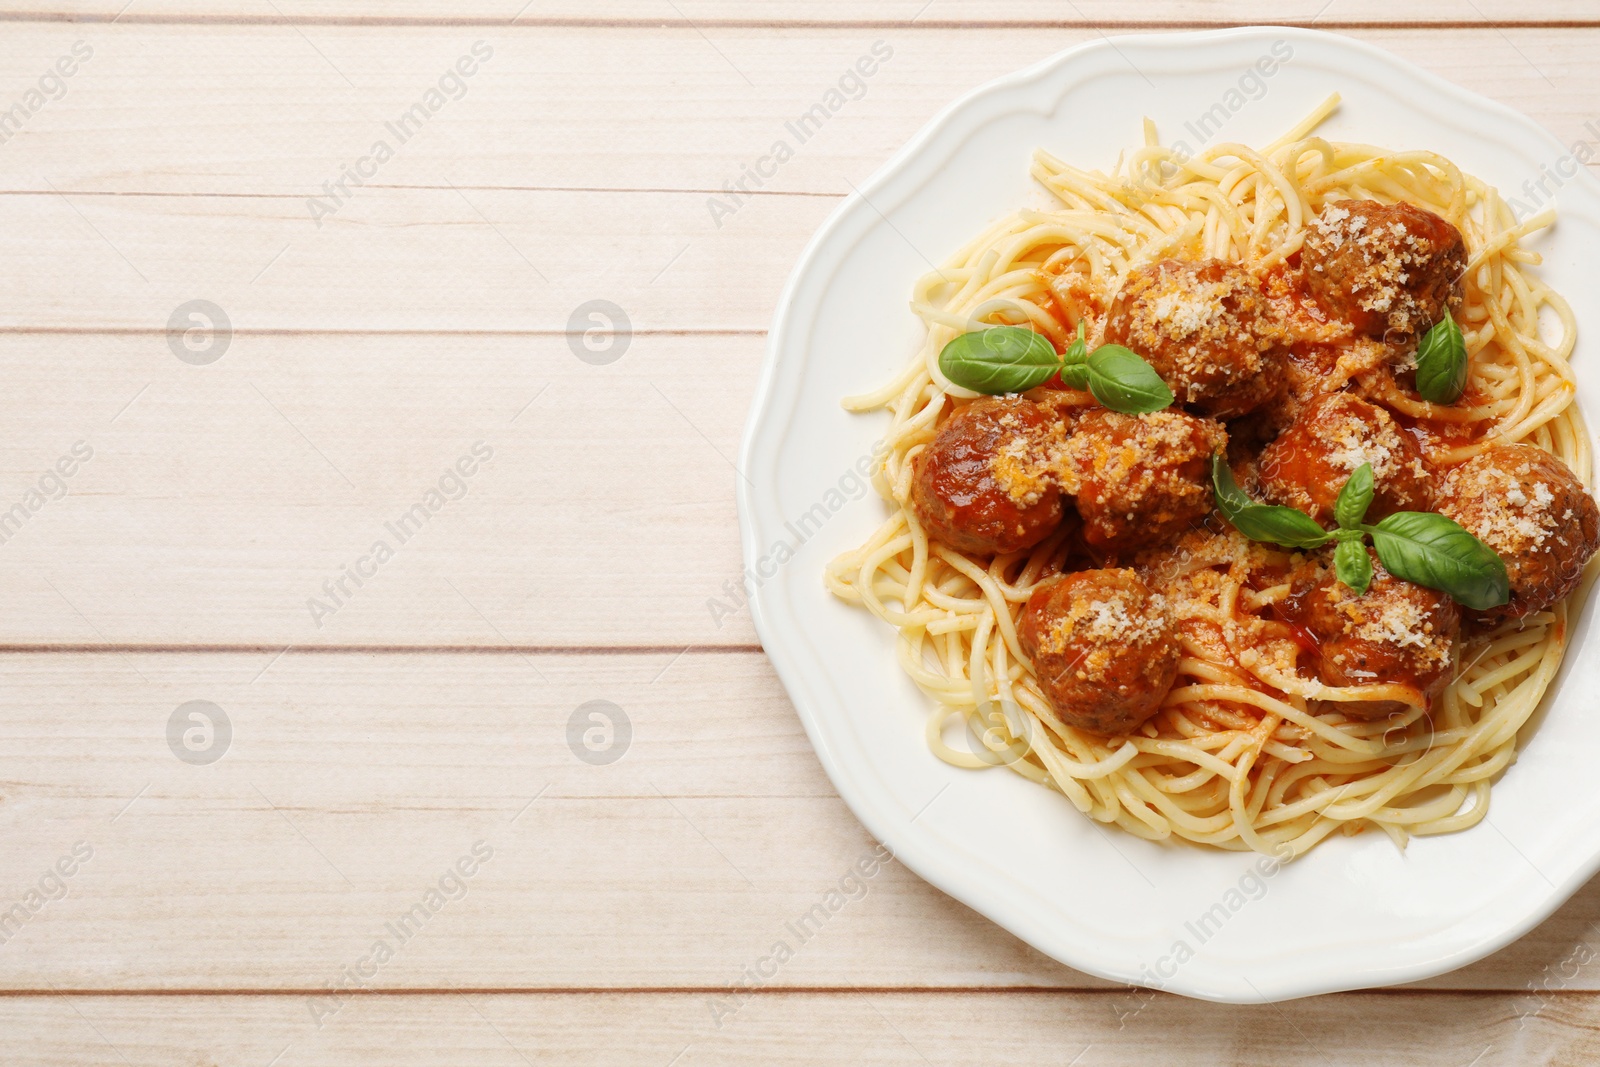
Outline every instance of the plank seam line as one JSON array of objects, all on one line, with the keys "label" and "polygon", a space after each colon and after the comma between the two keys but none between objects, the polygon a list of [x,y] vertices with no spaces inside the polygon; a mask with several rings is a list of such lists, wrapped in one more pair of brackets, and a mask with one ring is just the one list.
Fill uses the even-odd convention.
[{"label": "plank seam line", "polygon": [[[774,986],[740,988],[741,995],[760,997],[852,995],[953,995],[992,994],[1126,996],[1129,986],[909,986],[819,985],[786,987]],[[494,996],[682,996],[727,995],[728,986],[550,987],[453,987],[380,988],[341,988],[340,995],[356,997],[413,997],[463,995]],[[324,987],[299,988],[141,989],[0,989],[0,999],[172,997],[212,998],[235,997],[281,998],[326,995],[329,991]],[[1488,998],[1526,995],[1527,990],[1521,987],[1501,989],[1432,987],[1395,987],[1344,991],[1324,996],[1346,998],[1365,996],[1405,997],[1442,996]],[[1589,998],[1600,996],[1600,990],[1555,989],[1543,991],[1556,997]]]},{"label": "plank seam line", "polygon": [[[653,802],[662,800],[719,803],[749,801],[772,802],[824,802],[834,806],[843,802],[836,793],[688,793],[684,792],[618,793],[593,793],[558,794],[546,791],[540,794],[540,803],[587,805],[603,802]],[[369,816],[380,810],[384,814],[415,813],[462,816],[503,815],[505,806],[484,807],[468,804],[388,804],[379,809],[368,806],[346,806],[330,804],[275,803],[272,810],[323,816]],[[146,793],[149,800],[182,803],[188,797],[177,793]],[[261,812],[267,810],[258,806],[231,810]]]},{"label": "plank seam line", "polygon": [[[300,200],[305,198],[303,193],[254,193],[202,191],[118,190],[68,190],[0,189],[0,196],[31,197],[52,197],[65,194],[76,197],[131,198]],[[461,184],[453,189],[483,192],[613,194],[623,195],[728,195],[728,190],[711,188],[479,185]],[[841,200],[849,195],[843,191],[829,191],[764,189],[760,190],[740,190],[740,195],[752,197],[787,197]],[[453,187],[422,184],[381,185],[368,182],[363,188],[396,191],[443,192]],[[1600,160],[1582,164],[1600,175]]]},{"label": "plank seam line", "polygon": [[702,19],[692,24],[675,20],[636,18],[531,17],[527,19],[378,16],[185,14],[133,13],[115,14],[108,10],[103,13],[25,11],[0,13],[0,22],[19,22],[142,25],[293,26],[338,26],[384,28],[512,28],[530,30],[557,28],[588,29],[665,29],[690,33],[707,29],[803,30],[1005,30],[1018,29],[1123,30],[1172,30],[1217,29],[1261,25],[1346,30],[1428,30],[1579,29],[1600,27],[1600,19],[1378,20],[1288,19],[1267,23],[1232,20],[1127,20],[992,19],[988,20],[931,19],[906,20]]},{"label": "plank seam line", "polygon": [[[558,328],[502,329],[374,329],[308,327],[302,328],[256,328],[234,325],[230,337],[291,337],[306,336],[399,337],[403,336],[566,337],[570,331]],[[130,327],[86,326],[80,327],[0,326],[0,335],[79,336],[138,336],[165,337],[169,332],[168,327]],[[734,328],[687,327],[683,328],[634,328],[631,337],[765,337],[768,331],[763,328]]]},{"label": "plank seam line", "polygon": [[[202,191],[42,189],[0,189],[0,196],[26,196],[49,197],[68,195],[76,197],[201,198],[275,200],[305,200],[304,192],[259,193]],[[532,193],[665,194],[729,196],[728,189],[712,188],[550,186],[488,185],[459,184],[454,190]],[[848,194],[842,191],[762,189],[738,191],[743,196],[844,199]],[[380,190],[442,192],[451,191],[453,187],[424,184],[380,184],[368,182],[362,188]],[[1600,163],[1588,165],[1600,168]]]},{"label": "plank seam line", "polygon": [[63,643],[18,644],[0,644],[0,654],[24,655],[29,654],[221,654],[266,653],[338,655],[352,654],[499,655],[512,654],[588,656],[675,655],[726,655],[761,654],[764,650],[760,644],[698,645],[616,645],[612,646],[524,645],[405,645],[401,644],[293,645],[250,643],[178,644],[146,643],[101,644]]},{"label": "plank seam line", "polygon": [[[116,190],[62,190],[0,189],[0,197],[52,197],[65,194],[81,198],[104,198],[236,199],[292,201],[305,199],[304,193],[253,193],[202,191]],[[459,185],[455,189],[482,192],[506,192],[524,194],[554,193],[638,195],[728,196],[726,189],[700,188],[470,185]],[[805,198],[843,200],[849,195],[844,192],[798,190],[741,190],[741,195],[780,198]],[[426,185],[379,185],[368,183],[364,188],[394,191],[443,192],[451,187]],[[1600,176],[1600,160],[1582,164]]]}]

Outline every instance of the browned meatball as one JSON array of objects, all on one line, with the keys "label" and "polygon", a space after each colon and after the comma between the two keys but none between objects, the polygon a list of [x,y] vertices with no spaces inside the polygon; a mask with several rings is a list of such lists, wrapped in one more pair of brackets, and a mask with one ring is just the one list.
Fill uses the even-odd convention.
[{"label": "browned meatball", "polygon": [[1104,735],[1127,734],[1155,714],[1176,679],[1180,648],[1165,599],[1153,593],[1133,570],[1082,570],[1043,583],[1031,593],[1017,632],[1023,650],[1031,657],[1038,683],[1060,722],[1076,729]]},{"label": "browned meatball", "polygon": [[1227,432],[1215,421],[1172,411],[1133,416],[1101,409],[1082,416],[1066,446],[1059,475],[1063,488],[1076,496],[1077,509],[1084,521],[1084,539],[1091,547],[1107,551],[1126,551],[1175,537],[1208,514],[1213,506],[1209,473],[1210,455],[1226,446]]},{"label": "browned meatball", "polygon": [[1547,608],[1572,592],[1579,582],[1583,567],[1600,547],[1600,507],[1561,459],[1534,445],[1497,445],[1448,472],[1439,495],[1439,509],[1496,551],[1506,565],[1511,594],[1509,603],[1484,614],[1489,619],[1520,617]]},{"label": "browned meatball", "polygon": [[1327,313],[1348,322],[1358,331],[1373,338],[1417,337],[1443,318],[1449,304],[1459,301],[1467,257],[1462,234],[1444,218],[1404,202],[1386,206],[1375,201],[1344,200],[1328,204],[1308,225],[1301,254],[1301,268],[1308,287]]},{"label": "browned meatball", "polygon": [[1061,522],[1063,510],[1059,489],[1049,480],[1039,458],[1053,420],[1029,400],[1014,398],[981,398],[954,413],[940,428],[933,441],[917,459],[911,494],[912,509],[930,535],[958,551],[983,554],[1012,552],[1033,546],[1048,537]]},{"label": "browned meatball", "polygon": [[1106,325],[1106,341],[1126,346],[1147,360],[1173,391],[1178,401],[1218,418],[1232,418],[1257,409],[1283,392],[1288,335],[1271,313],[1269,302],[1248,270],[1217,259],[1195,263],[1168,260],[1130,272],[1112,306]]},{"label": "browned meatball", "polygon": [[1416,443],[1384,409],[1345,392],[1318,395],[1303,405],[1291,425],[1260,453],[1258,468],[1262,491],[1271,501],[1300,509],[1317,520],[1331,525],[1334,501],[1351,473],[1363,463],[1371,464],[1374,476],[1374,499],[1366,515],[1371,522],[1397,511],[1428,509],[1430,500],[1429,474]]},{"label": "browned meatball", "polygon": [[[1448,595],[1390,575],[1369,549],[1374,575],[1366,593],[1358,596],[1322,566],[1308,568],[1296,581],[1288,610],[1319,643],[1319,674],[1323,682],[1337,687],[1396,683],[1414,687],[1429,706],[1453,675],[1461,619],[1458,605]],[[1337,709],[1354,716],[1377,716],[1404,709],[1403,701],[1338,702]]]}]

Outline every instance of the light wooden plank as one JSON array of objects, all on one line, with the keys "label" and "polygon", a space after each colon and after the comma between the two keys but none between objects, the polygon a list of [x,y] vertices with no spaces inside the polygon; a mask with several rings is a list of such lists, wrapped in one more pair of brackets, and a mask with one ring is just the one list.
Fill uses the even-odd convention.
[{"label": "light wooden plank", "polygon": [[[0,717],[0,870],[0,913],[8,910],[81,840],[94,854],[67,882],[68,891],[11,933],[0,954],[0,988],[318,988],[362,957],[479,840],[494,854],[385,969],[384,984],[418,987],[712,986],[727,983],[876,848],[831,791],[764,660],[756,656],[312,656],[293,654],[8,656]],[[891,863],[791,964],[786,981],[800,984],[948,982],[1014,984],[1061,970]],[[208,700],[226,713],[232,736],[223,758],[206,766],[180,760],[169,746],[168,724],[178,706]],[[568,742],[573,713],[597,698],[617,704],[631,723],[631,740],[612,764],[588,762]]]},{"label": "light wooden plank", "polygon": [[1217,1006],[1159,995],[1133,1016],[1138,1000],[1108,995],[962,993],[935,996],[846,991],[758,996],[719,1029],[711,1025],[704,995],[517,995],[362,997],[316,1029],[301,998],[81,997],[0,1001],[0,1022],[16,1060],[40,1067],[80,1067],[88,1063],[152,1067],[189,1062],[290,1067],[428,1067],[466,1063],[510,1067],[620,1064],[668,1067],[763,1064],[862,1064],[874,1067],[939,1067],[1054,1064],[1276,1067],[1387,1067],[1398,1062],[1419,1067],[1523,1067],[1531,1063],[1577,1067],[1600,1056],[1600,1001],[1591,995],[1563,996],[1535,1015],[1513,996],[1399,996],[1347,994],[1278,1006]]},{"label": "light wooden plank", "polygon": [[[1086,30],[727,30],[712,47],[691,29],[606,31],[604,49],[588,47],[590,28],[478,31],[349,27],[91,26],[28,23],[10,27],[0,42],[0,67],[21,91],[80,38],[96,49],[59,100],[45,106],[0,153],[0,240],[14,282],[0,326],[159,328],[177,304],[202,295],[219,303],[241,327],[308,329],[564,329],[575,306],[602,295],[625,305],[637,327],[762,329],[798,251],[845,191],[881,163],[942,105],[969,87],[1094,35]],[[1593,136],[1586,101],[1600,97],[1600,73],[1590,61],[1600,30],[1370,31],[1357,35],[1526,110],[1568,142]],[[757,195],[732,216],[714,218],[707,201],[786,132],[784,122],[813,104],[879,38],[895,50],[858,99],[840,111],[769,181]],[[496,50],[459,99],[448,104],[333,215],[313,221],[307,200],[359,158],[480,37]]]},{"label": "light wooden plank", "polygon": [[[196,42],[145,26],[116,37],[117,85],[52,104],[0,158],[11,188],[73,192],[5,197],[21,325],[142,328],[138,337],[7,337],[17,390],[3,469],[19,492],[78,437],[56,438],[81,415],[105,447],[1,553],[21,640],[293,640],[280,594],[343,563],[342,543],[424,488],[480,415],[508,409],[507,495],[467,494],[454,547],[417,542],[331,621],[359,640],[417,643],[736,641],[742,617],[715,631],[702,605],[737,562],[729,529],[730,455],[760,338],[637,338],[631,357],[598,372],[564,351],[564,338],[292,338],[242,334],[223,363],[200,369],[176,363],[159,331],[173,304],[218,295],[245,327],[561,329],[577,300],[616,293],[646,328],[761,327],[775,285],[830,202],[827,196],[763,198],[733,220],[751,229],[695,263],[671,204],[703,210],[703,193],[619,194],[440,187],[380,190],[350,239],[270,258],[310,175],[348,151],[302,152],[329,128],[362,133],[329,102],[337,71],[315,83],[251,26]],[[312,988],[367,952],[375,932],[481,835],[496,857],[383,974],[397,986],[718,986],[731,980],[870,843],[825,785],[776,686],[753,656],[513,657],[299,657],[8,656],[14,714],[5,716],[5,870],[42,872],[79,839],[96,841],[96,857],[0,952],[0,986],[103,988]],[[809,944],[779,984],[1099,985],[1046,961],[894,866],[844,916],[850,933]],[[745,150],[717,126],[707,62],[669,63],[699,36],[608,52],[640,100],[584,113],[558,94],[550,110],[582,118],[607,154],[554,153],[579,188],[655,169],[686,189],[707,159],[737,161]],[[1586,1063],[1587,1001],[1559,997],[1527,1026],[1552,1046],[1512,1033],[1521,993],[1498,999],[1392,995],[1310,1024],[1307,1034],[1398,1033],[1371,1061],[1456,1062],[1462,1016],[1519,1055]],[[1033,1022],[987,1004],[951,1013],[943,996],[874,1005],[870,1017],[936,1036],[935,1058],[978,1062],[1057,1046],[1066,1000],[1033,993],[1000,1002],[1046,1004]],[[1432,986],[1523,990],[1559,972],[1600,915],[1592,888],[1515,948]],[[894,110],[850,130],[797,192],[832,194],[824,161],[874,164],[949,94],[949,51],[967,35],[946,33]],[[816,62],[730,124],[747,132],[818,91],[803,80],[859,47],[846,31],[717,32],[716,43],[785,71],[791,45]],[[847,1034],[837,1054],[899,1062],[851,1029],[854,1013],[775,996],[754,1005],[797,1003],[768,1037],[707,1047],[706,1057],[810,1058],[818,1032]],[[393,59],[392,99],[404,103],[430,59],[454,57],[455,37],[331,30],[365,77]],[[507,93],[462,158],[482,186],[506,180],[566,131],[540,119],[507,137],[502,119],[529,100]],[[371,999],[347,1010],[400,1004],[367,1035],[309,1057],[457,1057],[473,1040],[416,1037],[397,1055],[394,1034],[450,1034],[414,1003]],[[200,697],[239,709],[237,748],[213,767],[185,765],[166,749],[165,722],[178,703]],[[1268,1009],[1240,1022],[1185,1004],[1169,1021],[1213,1054],[1276,1063],[1311,1050],[1280,1048]],[[597,694],[638,712],[636,748],[615,765],[591,767],[566,748],[567,717]],[[633,1003],[614,1001],[562,1031],[546,1007],[523,1024],[543,1062],[575,1054],[604,1026],[653,1053],[658,1030],[616,1028]],[[1434,43],[1461,68],[1574,108],[1569,69],[1544,90],[1484,33],[1470,46]],[[163,1009],[119,999],[6,1001],[69,1012],[129,1005],[136,1055],[164,1063],[196,1046],[192,1031],[143,1037]],[[524,61],[524,91],[539,59],[575,80],[558,47],[592,57],[592,39],[544,27]],[[103,1044],[89,1051],[55,1018],[39,1027],[45,1062],[114,1061]],[[1517,37],[1512,40],[1576,69],[1575,34]],[[531,273],[549,233],[559,263],[581,263],[537,296]],[[0,46],[50,60],[55,41],[12,26]],[[241,124],[263,140],[214,162],[193,135],[223,144]],[[513,383],[555,391],[511,424]],[[1071,40],[1013,48],[1000,72]],[[80,195],[206,191],[207,198]],[[512,824],[542,773],[551,787]],[[679,998],[709,1027],[704,995]],[[209,1015],[193,1029],[239,1034]],[[990,43],[1050,36],[1002,31]],[[615,491],[618,460],[635,483]],[[469,598],[448,603],[445,576]],[[475,1021],[456,999],[440,1009]]]},{"label": "light wooden plank", "polygon": [[526,0],[282,0],[275,2],[223,3],[218,0],[138,0],[132,7],[123,0],[9,0],[0,11],[17,18],[67,18],[132,22],[181,19],[261,21],[367,21],[380,24],[504,22],[533,25],[561,20],[580,20],[600,24],[636,21],[710,23],[927,23],[974,22],[1129,24],[1306,23],[1337,26],[1353,23],[1440,23],[1594,21],[1594,9],[1580,0],[1543,0],[1517,5],[1506,0],[1417,0],[1402,7],[1373,0],[1299,0],[1278,4],[1260,0],[1172,0],[1159,4],[1130,4],[1101,0],[1081,0],[1062,12],[1015,0],[683,0],[670,5],[660,0],[617,0],[601,9],[567,0],[529,5]]},{"label": "light wooden plank", "polygon": [[[0,252],[15,264],[14,298],[0,309],[0,330],[64,327],[163,331],[177,306],[202,298],[219,305],[237,328],[258,330],[425,331],[565,331],[579,307],[600,298],[622,305],[635,329],[764,331],[778,293],[808,239],[842,198],[806,195],[764,197],[721,232],[708,221],[704,193],[408,190],[377,190],[319,232],[309,224],[302,198],[0,195]],[[52,257],[75,266],[66,273],[52,266]]]},{"label": "light wooden plank", "polygon": [[[85,643],[324,645],[749,645],[756,639],[739,588],[743,580],[733,495],[738,438],[763,347],[761,336],[636,336],[608,366],[584,363],[563,336],[236,336],[216,363],[196,367],[175,358],[164,335],[14,335],[0,337],[0,425],[0,574],[10,609],[0,615],[0,644]],[[833,519],[841,545],[868,531],[879,515],[865,502]],[[790,565],[822,568],[826,550],[810,546]],[[357,586],[344,569],[374,571]],[[52,474],[65,456],[70,478]],[[76,464],[74,446],[93,457]]]},{"label": "light wooden plank", "polygon": [[[844,879],[876,847],[829,787],[771,670],[757,654],[589,656],[289,654],[7,655],[0,699],[0,871],[1,916],[81,841],[94,853],[66,882],[67,897],[47,903],[0,946],[0,989],[317,989],[369,954],[377,938],[393,942],[396,956],[373,982],[379,989],[508,988],[723,988],[784,939],[795,953],[771,981],[776,987],[1112,987],[1052,962],[891,862],[855,884]],[[1427,984],[1444,989],[1600,988],[1600,973],[1590,960],[1600,900],[1597,882],[1532,933],[1492,959]],[[232,729],[225,755],[209,765],[182,761],[169,745],[167,727],[178,707],[200,699],[222,708]],[[630,740],[613,763],[589,763],[568,742],[573,714],[593,700],[611,701],[628,719]],[[481,840],[493,856],[403,947],[388,928]],[[843,884],[854,898],[802,942],[788,925]],[[612,751],[602,730],[583,751]]]},{"label": "light wooden plank", "polygon": [[[24,24],[11,25],[0,44],[0,70],[18,96],[79,39],[95,52],[66,83],[66,96],[39,109],[0,155],[0,187],[73,190],[311,195],[356,160],[478,40],[494,52],[426,124],[386,162],[350,206],[353,216],[375,187],[425,185],[718,190],[786,133],[783,122],[799,117],[880,39],[892,53],[868,79],[859,98],[846,102],[762,188],[840,194],[942,108],[972,87],[1100,35],[1093,29],[1064,27],[983,30],[728,29],[710,43],[685,25],[600,31],[581,27],[482,29],[325,26],[303,36],[292,27]],[[1369,30],[1349,34],[1524,110],[1567,142],[1581,136],[1600,80],[1587,60],[1594,30],[1485,28],[1473,30]]]}]

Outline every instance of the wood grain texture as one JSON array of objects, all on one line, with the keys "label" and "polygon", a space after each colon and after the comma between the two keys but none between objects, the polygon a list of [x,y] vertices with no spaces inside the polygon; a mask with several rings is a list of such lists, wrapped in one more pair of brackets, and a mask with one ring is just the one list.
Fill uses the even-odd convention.
[{"label": "wood grain texture", "polygon": [[[0,947],[0,986],[7,988],[317,989],[368,955],[377,937],[399,943],[389,928],[480,840],[494,855],[383,970],[383,987],[721,987],[761,955],[802,915],[842,881],[873,845],[831,790],[764,659],[756,655],[283,655],[8,656],[8,687],[19,713],[1,728],[0,751],[30,754],[1,768],[0,867],[12,873],[0,889],[1,914],[80,840],[94,853],[67,882],[68,896],[46,904]],[[1091,984],[996,930],[896,865],[877,872],[784,971],[788,984],[969,985]],[[229,716],[233,738],[222,759],[204,767],[180,761],[168,747],[168,719],[189,700],[212,700]],[[614,763],[588,763],[570,746],[573,714],[594,699],[612,701],[630,726]]]},{"label": "wood grain texture", "polygon": [[[340,645],[749,645],[756,639],[745,610],[714,616],[706,604],[742,576],[733,498],[738,437],[764,343],[760,336],[636,335],[616,362],[595,366],[578,359],[564,336],[236,336],[218,363],[196,367],[175,359],[164,335],[45,335],[0,337],[0,424],[0,570],[13,610],[0,615],[0,643]],[[62,482],[67,495],[45,500],[22,524],[6,517],[79,441],[94,454]],[[874,504],[862,500],[835,518],[830,532],[843,546],[879,521]],[[827,553],[814,546],[791,565],[821,567]],[[379,565],[371,550],[380,540],[394,555]],[[373,572],[357,587],[344,568]]]},{"label": "wood grain texture", "polygon": [[716,1065],[856,1063],[880,1067],[1036,1064],[1280,1067],[1386,1067],[1399,1063],[1424,1067],[1521,1067],[1538,1064],[1580,1067],[1600,1056],[1600,1001],[1589,995],[1560,995],[1536,1013],[1512,996],[1343,994],[1282,1006],[1224,1007],[1156,995],[1147,1001],[1127,995],[957,993],[933,995],[849,990],[823,993],[770,993],[756,996],[719,1028],[713,1025],[706,993],[357,997],[317,1029],[304,998],[51,997],[0,1002],[0,1020],[13,1056],[36,1067],[80,1067],[84,1064],[269,1064],[283,1067],[485,1065],[642,1065],[654,1067],[712,1067]]},{"label": "wood grain texture", "polygon": [[[137,1065],[906,1063],[1587,1064],[1597,1060],[1599,882],[1502,953],[1416,987],[1262,1007],[1226,1008],[1119,988],[1048,960],[891,861],[747,1001],[726,991],[874,846],[829,785],[740,608],[717,623],[705,603],[739,580],[732,463],[775,296],[804,242],[832,209],[946,102],[979,83],[1111,30],[1279,21],[1338,27],[1533,115],[1566,144],[1594,137],[1600,14],[1588,0],[1489,0],[1075,3],[1062,10],[1008,0],[625,0],[604,6],[516,0],[15,0],[0,5],[0,112],[82,41],[94,55],[0,147],[0,252],[8,266],[0,335],[0,585],[8,595],[0,636],[0,1026],[8,1063]],[[866,88],[731,217],[713,220],[707,203],[878,39],[895,52]],[[317,226],[308,204],[479,40],[494,50],[465,88]],[[224,358],[202,367],[175,358],[168,318],[197,297],[221,304],[233,328]],[[201,699],[224,709],[233,733],[219,762],[185,762],[168,741],[176,708]],[[588,363],[573,349],[574,310],[599,297],[621,305],[633,331],[620,360]],[[404,543],[388,526],[421,501],[478,441],[494,450]],[[396,948],[358,996],[329,997],[381,938]],[[363,584],[324,591],[381,538],[395,551]],[[795,567],[855,534],[844,512]],[[94,454],[60,482],[45,479],[80,440]],[[42,502],[14,532],[3,516],[33,488]]]},{"label": "wood grain texture", "polygon": [[[335,27],[317,44],[286,28],[112,26],[61,101],[38,114],[0,155],[0,244],[14,268],[0,346],[10,388],[0,403],[11,432],[0,449],[1,512],[79,439],[101,450],[58,501],[0,546],[0,565],[20,609],[0,623],[0,643],[746,645],[755,639],[743,612],[715,623],[706,603],[741,573],[730,490],[740,476],[732,464],[773,300],[800,248],[834,205],[845,174],[869,170],[950,91],[945,56],[957,45],[983,62],[960,76],[975,80],[1057,47],[1072,36],[1009,31],[913,34],[870,93],[781,175],[790,191],[754,198],[718,229],[704,210],[723,153],[776,126],[777,98],[802,99],[863,45],[853,30],[746,33],[778,95],[727,93],[732,70],[683,56],[684,36],[606,30],[605,77],[574,81],[574,57],[589,30],[517,31],[477,77],[505,82],[445,113],[394,166],[396,185],[369,187],[317,229],[294,190],[333,173],[365,129],[340,68],[396,108],[469,40],[446,30]],[[1600,89],[1586,55],[1600,31],[1506,31],[1579,92],[1554,92],[1494,30],[1375,35],[1449,71],[1491,53],[1477,68],[1485,86],[1582,135],[1576,104]],[[394,521],[478,439],[502,457],[368,585],[338,603],[321,588],[360,558]],[[179,305],[202,296],[223,306],[237,333],[221,361],[198,368],[172,358],[166,324]],[[565,333],[581,303],[599,297],[620,304],[636,332],[622,360],[603,367],[581,362]],[[78,27],[24,25],[0,43],[13,70],[70,49]],[[518,94],[552,101],[547,113],[509,121]],[[466,187],[428,186],[430,166],[449,160]],[[521,159],[561,172],[542,180],[578,184],[535,189]],[[600,188],[606,182],[659,183],[652,192]],[[311,597],[339,610],[313,620]]]},{"label": "wood grain texture", "polygon": [[[760,654],[351,654],[291,652],[284,654],[9,654],[0,710],[0,917],[81,841],[94,853],[65,884],[67,892],[22,924],[0,925],[0,989],[317,990],[389,940],[397,951],[371,984],[380,989],[716,988],[727,985],[784,939],[795,953],[770,982],[774,987],[1027,988],[1111,989],[1111,985],[1054,963],[894,864],[848,882],[853,865],[876,847],[832,791],[772,671]],[[1450,990],[1599,989],[1600,882],[1497,957],[1424,984]],[[222,758],[205,766],[180,761],[168,744],[174,709],[198,699],[220,706],[232,728]],[[390,927],[480,840],[494,853],[402,948]],[[802,942],[792,924],[840,885],[850,898]],[[605,700],[611,733],[588,713]],[[621,755],[610,763],[589,763],[578,752]]]},{"label": "wood grain texture", "polygon": [[[31,117],[0,154],[0,245],[14,278],[0,328],[161,329],[177,305],[202,295],[222,306],[237,328],[308,330],[564,330],[579,303],[601,296],[623,305],[636,329],[765,329],[776,296],[801,247],[852,184],[865,178],[951,98],[976,84],[1094,36],[1091,30],[906,31],[736,29],[711,46],[691,29],[605,31],[605,49],[584,48],[592,29],[509,29],[500,34],[421,28],[328,27],[312,34],[291,27],[19,25],[0,40],[0,63],[20,92],[80,39],[95,50],[56,100]],[[1600,75],[1591,61],[1600,29],[1373,31],[1355,35],[1485,91],[1535,116],[1568,144],[1589,136]],[[707,206],[879,38],[895,50],[858,99],[841,110],[730,218]],[[480,39],[495,50],[464,91],[402,145],[386,129]],[[396,153],[330,214],[313,219],[310,204],[386,136]]]},{"label": "wood grain texture", "polygon": [[618,0],[599,7],[566,0],[280,0],[223,5],[211,0],[28,0],[6,0],[0,15],[21,20],[61,19],[186,24],[197,20],[242,23],[361,23],[386,25],[581,23],[595,29],[630,23],[711,25],[832,24],[955,24],[968,27],[1002,24],[1124,26],[1306,23],[1319,26],[1508,23],[1597,22],[1593,7],[1579,0],[1542,0],[1524,5],[1504,0],[1414,0],[1403,7],[1374,0],[1170,0],[1160,3],[1121,3],[1110,0],[1081,0],[1061,8],[1008,0],[744,0]]}]

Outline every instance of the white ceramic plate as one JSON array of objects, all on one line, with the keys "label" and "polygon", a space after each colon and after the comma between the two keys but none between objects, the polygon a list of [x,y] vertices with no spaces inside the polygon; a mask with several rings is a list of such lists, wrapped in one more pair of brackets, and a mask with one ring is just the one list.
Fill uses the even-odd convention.
[{"label": "white ceramic plate", "polygon": [[[1576,626],[1564,673],[1519,758],[1495,787],[1489,821],[1463,833],[1414,841],[1403,855],[1380,833],[1330,840],[1267,879],[1253,873],[1254,857],[1146,842],[1088,821],[1066,799],[1003,770],[957,770],[931,756],[921,736],[928,703],[895,664],[893,632],[866,612],[832,599],[820,577],[826,560],[861,541],[885,516],[884,506],[854,475],[888,418],[846,414],[838,399],[883,383],[911,356],[922,329],[907,307],[912,281],[993,219],[1039,199],[1026,174],[1036,145],[1081,165],[1109,168],[1151,116],[1165,141],[1267,143],[1335,90],[1345,103],[1319,131],[1330,138],[1436,151],[1535,208],[1524,182],[1559,173],[1557,228],[1531,244],[1547,256],[1542,274],[1573,303],[1580,323],[1580,404],[1600,412],[1600,368],[1589,367],[1599,334],[1600,183],[1573,171],[1570,151],[1528,119],[1361,43],[1340,36],[1274,27],[1098,40],[986,85],[945,110],[839,208],[808,245],[777,306],[764,372],[744,440],[739,503],[745,560],[758,586],[751,602],[758,631],[836,788],[868,829],[919,875],[1058,960],[1099,976],[1218,1001],[1255,1002],[1420,979],[1464,965],[1506,944],[1537,924],[1600,868],[1600,789],[1592,772],[1600,728],[1593,704],[1600,677],[1589,610]],[[1263,56],[1279,59],[1270,78],[1246,76]]]}]

